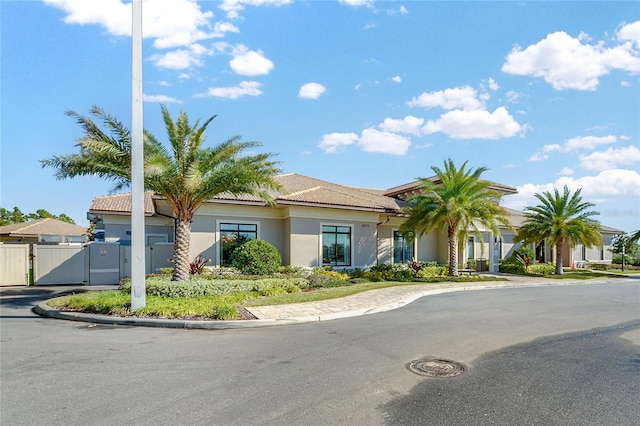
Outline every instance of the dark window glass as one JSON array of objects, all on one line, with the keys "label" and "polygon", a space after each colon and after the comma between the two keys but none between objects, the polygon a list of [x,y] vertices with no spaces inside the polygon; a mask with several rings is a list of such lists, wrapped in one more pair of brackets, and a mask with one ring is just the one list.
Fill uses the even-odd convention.
[{"label": "dark window glass", "polygon": [[351,228],[343,226],[329,226],[325,225],[322,228],[323,265],[332,266],[351,266]]},{"label": "dark window glass", "polygon": [[222,246],[220,264],[223,266],[227,266],[231,265],[231,254],[240,246],[246,242],[252,240],[257,239],[257,224],[220,223],[220,235]]}]

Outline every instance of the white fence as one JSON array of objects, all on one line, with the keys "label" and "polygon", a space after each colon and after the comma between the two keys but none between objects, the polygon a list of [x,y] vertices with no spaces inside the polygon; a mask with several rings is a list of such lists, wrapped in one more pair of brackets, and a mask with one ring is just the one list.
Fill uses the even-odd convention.
[{"label": "white fence", "polygon": [[28,285],[29,281],[29,244],[0,244],[0,286],[5,286]]},{"label": "white fence", "polygon": [[[0,286],[41,285],[103,285],[118,284],[120,277],[131,276],[131,247],[109,242],[93,242],[86,244],[0,244]],[[159,273],[161,268],[172,267],[173,243],[158,243],[146,249],[145,273]]]}]

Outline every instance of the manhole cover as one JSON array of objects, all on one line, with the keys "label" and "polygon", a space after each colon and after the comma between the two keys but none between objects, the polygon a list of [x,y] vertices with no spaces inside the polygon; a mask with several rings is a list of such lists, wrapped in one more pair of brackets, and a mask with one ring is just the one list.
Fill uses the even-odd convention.
[{"label": "manhole cover", "polygon": [[431,377],[452,377],[457,376],[465,372],[465,367],[463,364],[450,360],[435,358],[425,358],[409,362],[407,366],[409,370],[419,375]]}]

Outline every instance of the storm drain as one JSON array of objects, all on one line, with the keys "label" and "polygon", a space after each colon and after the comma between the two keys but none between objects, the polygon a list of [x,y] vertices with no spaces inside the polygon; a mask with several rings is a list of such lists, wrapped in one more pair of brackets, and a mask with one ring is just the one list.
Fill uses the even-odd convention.
[{"label": "storm drain", "polygon": [[425,358],[410,362],[407,367],[410,371],[419,375],[431,377],[452,377],[457,376],[465,372],[466,367],[462,364],[455,361],[437,358]]}]

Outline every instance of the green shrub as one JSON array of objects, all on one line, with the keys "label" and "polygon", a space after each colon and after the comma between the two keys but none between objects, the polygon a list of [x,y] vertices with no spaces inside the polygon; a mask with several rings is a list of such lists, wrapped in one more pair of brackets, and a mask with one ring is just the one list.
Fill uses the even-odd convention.
[{"label": "green shrub", "polygon": [[164,268],[160,268],[160,272],[162,276],[167,277],[171,277],[173,273],[173,267],[168,267]]},{"label": "green shrub", "polygon": [[[523,259],[528,258],[533,261],[535,258],[535,254],[533,250],[525,246],[520,246],[512,252],[510,256],[502,260],[502,262],[510,264],[518,264],[518,263],[522,264],[522,262],[518,260],[518,256]],[[524,266],[523,269],[524,272]]]},{"label": "green shrub", "polygon": [[359,268],[354,268],[356,269],[351,270],[348,274],[351,279],[355,279],[362,278],[365,276],[365,271]]},{"label": "green shrub", "polygon": [[[264,292],[271,288],[281,288],[290,293],[295,292],[299,292],[301,288],[309,287],[306,279],[302,278],[280,278],[246,279],[243,280],[231,279],[226,280],[222,279],[211,280],[198,276],[194,276],[188,281],[172,281],[166,278],[159,277],[149,278],[146,279],[146,294],[152,296],[185,298],[209,295],[219,295],[230,294],[238,292]],[[124,283],[121,287],[124,291],[130,292],[131,288],[131,283],[129,281]]]},{"label": "green shrub", "polygon": [[240,270],[244,273],[257,275],[272,274],[278,271],[282,262],[281,257],[274,245],[262,240],[252,240],[245,243],[234,251],[231,256],[232,261],[232,265]]},{"label": "green shrub", "polygon": [[531,274],[546,276],[549,275],[553,275],[555,272],[555,263],[545,263],[543,264],[533,264],[528,267],[528,272]]},{"label": "green shrub", "polygon": [[[623,255],[619,254],[613,256],[612,261],[613,264],[621,264],[622,262],[622,256]],[[625,255],[625,265],[633,265],[634,263],[634,258],[628,255]]]},{"label": "green shrub", "polygon": [[508,259],[504,259],[500,262],[499,267],[499,271],[505,273],[520,274],[524,274],[524,265],[520,263],[513,263],[506,260]]},{"label": "green shrub", "polygon": [[442,277],[448,275],[448,268],[445,266],[439,266],[426,266],[421,269],[417,277],[422,279],[426,278],[437,277]]},{"label": "green shrub", "polygon": [[333,287],[346,284],[350,277],[345,273],[335,271],[330,267],[320,268],[316,266],[307,277],[308,284],[310,288],[329,287]]},{"label": "green shrub", "polygon": [[233,320],[239,316],[239,311],[237,307],[233,305],[229,304],[223,304],[225,305],[218,306],[215,310],[215,317],[221,320]]}]

